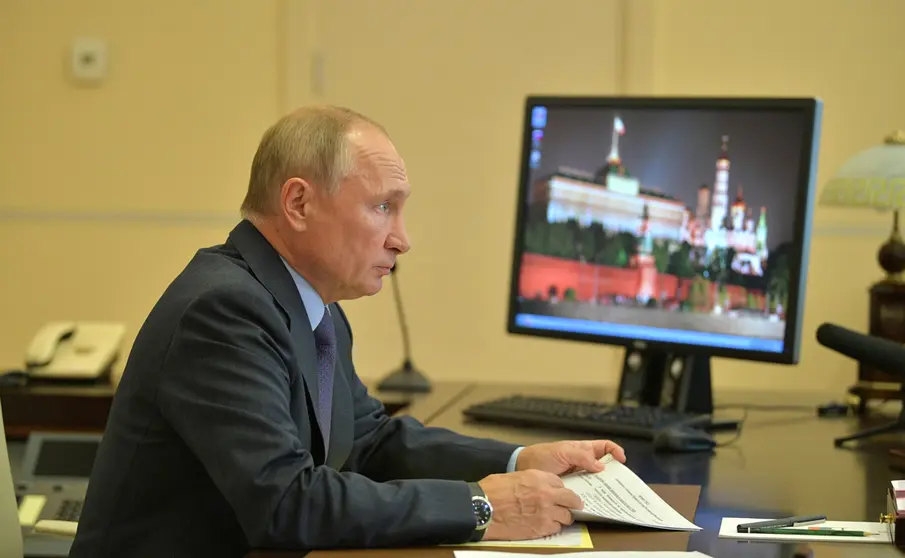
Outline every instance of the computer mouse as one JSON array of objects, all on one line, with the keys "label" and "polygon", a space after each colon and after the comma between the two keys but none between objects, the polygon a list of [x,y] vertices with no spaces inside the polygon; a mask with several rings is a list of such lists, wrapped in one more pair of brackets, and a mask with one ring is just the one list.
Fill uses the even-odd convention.
[{"label": "computer mouse", "polygon": [[716,443],[710,434],[703,430],[686,425],[678,425],[662,429],[657,432],[653,439],[653,447],[656,451],[677,452],[711,451],[716,445]]}]

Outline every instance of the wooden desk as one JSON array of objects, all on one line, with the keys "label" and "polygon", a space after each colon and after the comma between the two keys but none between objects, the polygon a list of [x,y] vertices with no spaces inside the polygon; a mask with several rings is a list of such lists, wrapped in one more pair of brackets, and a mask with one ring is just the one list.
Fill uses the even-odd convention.
[{"label": "wooden desk", "polygon": [[9,440],[25,440],[31,431],[103,432],[116,387],[108,382],[92,384],[70,384],[41,381],[34,381],[22,387],[0,386],[0,401],[2,405],[6,436]]},{"label": "wooden desk", "polygon": [[[653,452],[649,444],[635,440],[612,438],[625,446],[628,464],[646,483],[697,485],[703,487],[694,522],[704,530],[690,536],[688,550],[700,551],[715,558],[751,556],[777,558],[794,558],[797,546],[761,542],[753,543],[717,538],[723,516],[764,518],[823,513],[833,520],[876,521],[885,509],[885,491],[888,481],[903,475],[889,467],[886,451],[893,443],[901,444],[901,436],[873,441],[859,449],[835,449],[832,439],[858,430],[864,426],[854,419],[816,417],[816,406],[842,396],[838,393],[778,395],[774,393],[758,393],[715,390],[717,416],[740,417],[747,413],[741,436],[733,443],[710,454],[671,455]],[[516,393],[614,401],[614,390],[580,387],[489,385],[477,386],[431,421],[431,425],[450,428],[468,435],[495,438],[522,444],[588,437],[560,430],[541,430],[472,423],[463,421],[462,410],[472,403]],[[813,558],[902,556],[893,546],[854,543],[810,543]],[[728,442],[734,434],[715,435],[718,442]],[[898,408],[892,402],[885,412],[894,415]],[[801,408],[778,409],[779,405],[793,405]],[[748,405],[746,409],[733,404]]]},{"label": "wooden desk", "polygon": [[[429,558],[453,558],[455,549],[484,550],[501,550],[537,554],[554,554],[566,551],[573,552],[577,549],[560,549],[544,548],[540,549],[482,546],[444,546],[357,550],[316,551],[306,555],[300,552],[284,551],[258,551],[248,554],[245,558],[295,558],[303,556],[310,558],[404,558],[408,557]],[[683,550],[687,547],[690,534],[686,532],[676,532],[654,531],[599,524],[589,524],[588,527],[595,550],[620,551],[630,550],[661,551],[672,551]],[[698,486],[663,485],[651,486],[659,495],[685,517],[690,520],[694,517],[700,491]]]},{"label": "wooden desk", "polygon": [[[25,440],[31,431],[103,432],[115,392],[115,386],[110,383],[86,384],[65,384],[46,382],[33,382],[21,387],[0,386],[0,395],[7,440]],[[389,414],[404,413],[423,421],[428,421],[466,391],[469,385],[461,382],[436,383],[433,391],[425,394],[413,394],[373,391],[374,395],[383,402]],[[377,380],[365,381],[370,390],[376,390]]]}]

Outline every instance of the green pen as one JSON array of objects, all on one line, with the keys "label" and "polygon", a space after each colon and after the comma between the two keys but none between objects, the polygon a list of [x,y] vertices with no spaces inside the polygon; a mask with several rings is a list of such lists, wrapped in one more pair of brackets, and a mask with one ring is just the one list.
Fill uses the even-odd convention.
[{"label": "green pen", "polygon": [[756,534],[775,534],[798,535],[827,536],[840,536],[863,537],[875,535],[876,533],[860,531],[816,528],[806,529],[772,528],[751,528],[748,532]]}]

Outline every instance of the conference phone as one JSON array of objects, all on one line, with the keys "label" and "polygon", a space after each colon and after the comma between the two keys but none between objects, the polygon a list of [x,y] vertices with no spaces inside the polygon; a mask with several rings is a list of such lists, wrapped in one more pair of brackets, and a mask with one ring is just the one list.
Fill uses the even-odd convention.
[{"label": "conference phone", "polygon": [[65,521],[78,522],[88,485],[90,475],[101,440],[102,434],[32,432],[27,440],[22,460],[21,473],[14,479],[19,519],[26,557],[67,557],[73,540],[69,537],[37,533],[33,529],[39,521]]}]

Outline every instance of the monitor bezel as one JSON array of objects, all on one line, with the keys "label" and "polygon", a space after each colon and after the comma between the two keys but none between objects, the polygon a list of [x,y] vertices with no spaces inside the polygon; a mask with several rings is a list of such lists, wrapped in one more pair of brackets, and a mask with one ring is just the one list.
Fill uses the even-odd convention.
[{"label": "monitor bezel", "polygon": [[[649,97],[617,96],[570,96],[528,95],[523,106],[521,148],[514,239],[512,247],[507,314],[507,330],[510,334],[593,343],[621,347],[628,347],[679,354],[708,356],[791,365],[800,362],[801,338],[813,214],[816,192],[816,175],[822,118],[822,100],[816,97],[712,97],[690,96]],[[694,110],[787,111],[802,114],[806,120],[795,199],[796,204],[790,266],[791,280],[782,353],[662,341],[630,339],[613,336],[530,328],[516,323],[520,270],[528,208],[527,199],[529,193],[532,111],[535,106],[554,108],[646,109],[665,110],[675,109]]]}]

